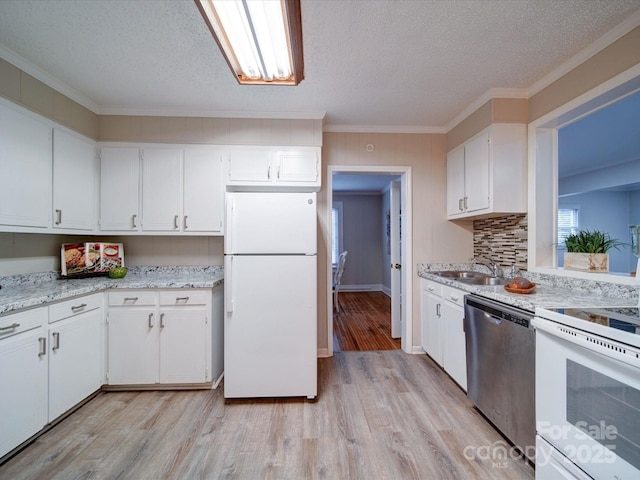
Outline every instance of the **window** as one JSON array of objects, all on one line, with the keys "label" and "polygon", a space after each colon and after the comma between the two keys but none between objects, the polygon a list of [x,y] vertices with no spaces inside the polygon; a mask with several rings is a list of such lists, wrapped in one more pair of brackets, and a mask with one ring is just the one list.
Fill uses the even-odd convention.
[{"label": "window", "polygon": [[559,248],[565,248],[565,240],[569,235],[577,233],[579,229],[579,210],[577,206],[565,206],[558,209],[558,237],[557,239]]},{"label": "window", "polygon": [[333,202],[332,215],[332,264],[337,266],[339,254],[342,250],[342,229],[343,207],[343,202]]}]

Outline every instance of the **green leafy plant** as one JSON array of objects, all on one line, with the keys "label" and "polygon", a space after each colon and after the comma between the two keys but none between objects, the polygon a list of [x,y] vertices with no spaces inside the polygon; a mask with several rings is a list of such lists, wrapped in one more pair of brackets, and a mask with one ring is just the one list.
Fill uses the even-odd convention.
[{"label": "green leafy plant", "polygon": [[595,230],[594,231],[582,230],[576,234],[572,234],[566,237],[565,244],[568,252],[585,253],[607,253],[607,251],[613,248],[617,249],[624,244],[616,239],[611,239],[609,234]]}]

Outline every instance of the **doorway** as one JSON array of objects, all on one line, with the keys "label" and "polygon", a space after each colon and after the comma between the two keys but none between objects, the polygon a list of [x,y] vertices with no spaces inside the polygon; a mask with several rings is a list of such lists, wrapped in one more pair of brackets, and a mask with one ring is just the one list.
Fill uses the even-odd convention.
[{"label": "doorway", "polygon": [[[329,230],[327,238],[331,239],[327,265],[329,292],[333,281],[333,268],[339,252],[350,248],[339,298],[340,312],[334,309],[333,296],[329,296],[327,324],[330,354],[334,351],[334,322],[337,336],[349,331],[348,335],[364,337],[346,339],[352,350],[355,342],[365,347],[356,349],[389,349],[401,347],[409,353],[411,348],[411,314],[410,310],[411,274],[411,227],[410,191],[410,167],[329,166],[327,180],[329,194],[327,207],[332,220],[327,222]],[[351,216],[349,225],[334,224],[334,210],[344,212],[344,203],[356,205],[350,209],[358,212],[357,216]],[[357,237],[350,240],[339,237],[344,233]],[[368,222],[363,216],[378,215],[376,219]],[[350,315],[356,324],[349,330]],[[368,201],[373,203],[373,207],[364,207]],[[386,326],[380,327],[382,320],[386,320]],[[384,332],[377,340],[373,337]],[[336,344],[335,350],[344,349]],[[376,348],[376,344],[387,346]]]}]

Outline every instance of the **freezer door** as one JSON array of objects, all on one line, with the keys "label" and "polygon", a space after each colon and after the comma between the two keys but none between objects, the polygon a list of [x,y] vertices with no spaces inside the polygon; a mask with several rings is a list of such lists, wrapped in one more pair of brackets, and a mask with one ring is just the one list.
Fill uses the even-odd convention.
[{"label": "freezer door", "polygon": [[311,399],[317,395],[317,303],[316,256],[225,256],[225,298],[224,351],[225,361],[224,398],[282,397],[305,396]]},{"label": "freezer door", "polygon": [[225,254],[315,254],[317,249],[316,226],[316,193],[275,193],[233,192],[226,194],[226,211]]}]

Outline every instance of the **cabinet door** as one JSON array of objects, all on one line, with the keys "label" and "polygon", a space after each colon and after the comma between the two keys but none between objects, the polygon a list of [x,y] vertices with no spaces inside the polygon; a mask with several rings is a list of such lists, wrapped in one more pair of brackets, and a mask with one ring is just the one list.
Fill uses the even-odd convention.
[{"label": "cabinet door", "polygon": [[0,104],[0,176],[0,225],[39,227],[45,228],[50,226],[52,171],[51,148],[52,128],[43,122]]},{"label": "cabinet door", "polygon": [[489,208],[490,204],[489,199],[489,133],[485,132],[465,145],[465,193],[467,198],[466,209],[468,213]]},{"label": "cabinet door", "polygon": [[207,314],[205,309],[186,309],[189,307],[163,308],[160,314],[160,383],[202,383],[210,380],[211,373],[208,367],[208,344],[207,340],[210,336]]},{"label": "cabinet door", "polygon": [[134,231],[139,229],[140,154],[138,148],[132,147],[103,147],[100,151],[100,218],[99,223],[101,231]]},{"label": "cabinet door", "polygon": [[52,421],[101,387],[102,381],[101,369],[102,363],[102,309],[96,309],[50,325],[49,332],[49,421]]},{"label": "cabinet door", "polygon": [[460,148],[451,152],[447,156],[447,212],[448,216],[460,215],[464,213],[465,181],[465,155],[464,148]]},{"label": "cabinet door", "polygon": [[272,156],[271,151],[258,149],[250,150],[231,150],[229,154],[229,161],[227,183],[232,184],[249,185],[270,183],[272,180],[271,162]]},{"label": "cabinet door", "polygon": [[96,200],[95,143],[70,134],[54,128],[53,154],[53,227],[61,229],[88,230],[94,230],[96,212],[95,205]]},{"label": "cabinet door", "polygon": [[108,383],[112,385],[139,384],[153,384],[158,382],[158,358],[159,350],[158,333],[159,325],[155,309],[122,308],[110,308],[108,316]]},{"label": "cabinet door", "polygon": [[442,366],[443,362],[443,357],[442,338],[443,334],[442,330],[441,307],[442,302],[441,298],[424,289],[422,291],[422,303],[423,307],[422,316],[422,335],[421,339],[422,347],[432,358],[437,363]]},{"label": "cabinet door", "polygon": [[0,341],[0,416],[0,457],[13,449],[43,428],[47,421],[47,373],[46,334],[45,328],[41,327]]},{"label": "cabinet door", "polygon": [[185,151],[184,166],[184,214],[182,227],[184,231],[215,232],[222,232],[224,205],[224,192],[222,180],[222,152],[214,150],[198,150],[188,149]]},{"label": "cabinet door", "polygon": [[442,305],[442,315],[444,328],[443,349],[443,367],[452,378],[466,391],[467,387],[466,356],[466,348],[464,326],[464,308],[446,301]]},{"label": "cabinet door", "polygon": [[142,199],[142,229],[146,231],[179,231],[182,218],[181,200],[182,196],[181,188],[182,182],[182,150],[173,148],[149,148],[143,150],[142,173],[143,184]]},{"label": "cabinet door", "polygon": [[304,152],[306,151],[280,151],[276,153],[276,164],[277,168],[276,175],[276,181],[280,183],[307,184],[319,184],[320,172],[320,160],[318,152],[314,151]]}]

